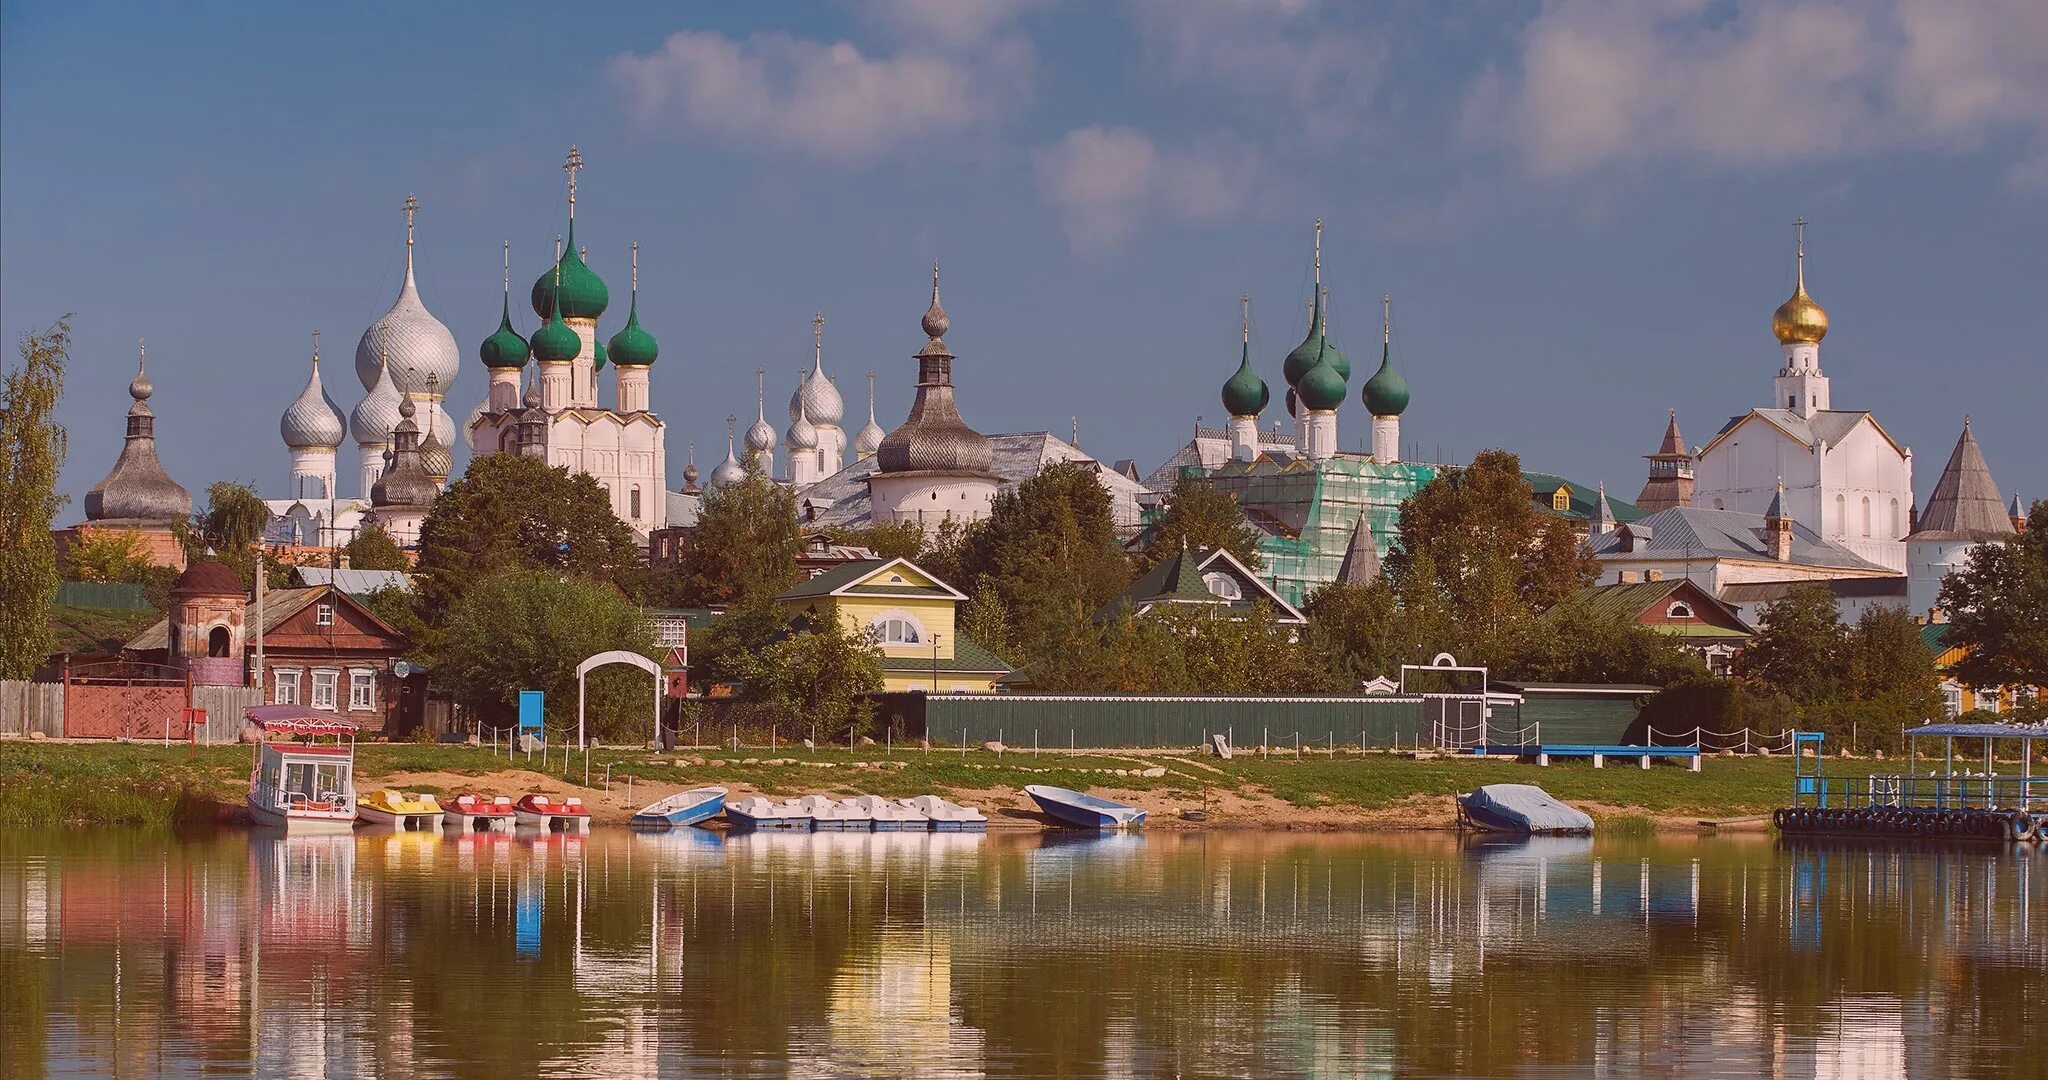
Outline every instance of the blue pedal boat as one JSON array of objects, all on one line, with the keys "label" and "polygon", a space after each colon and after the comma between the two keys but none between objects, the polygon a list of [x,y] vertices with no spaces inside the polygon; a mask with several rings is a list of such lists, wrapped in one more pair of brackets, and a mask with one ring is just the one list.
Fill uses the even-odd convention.
[{"label": "blue pedal boat", "polygon": [[724,810],[728,788],[713,786],[682,791],[643,807],[631,817],[629,824],[633,826],[662,828],[686,826],[708,820]]},{"label": "blue pedal boat", "polygon": [[1023,789],[1046,814],[1064,823],[1090,829],[1113,829],[1134,828],[1143,824],[1147,812],[1141,809],[1073,790],[1043,785],[1028,785]]}]

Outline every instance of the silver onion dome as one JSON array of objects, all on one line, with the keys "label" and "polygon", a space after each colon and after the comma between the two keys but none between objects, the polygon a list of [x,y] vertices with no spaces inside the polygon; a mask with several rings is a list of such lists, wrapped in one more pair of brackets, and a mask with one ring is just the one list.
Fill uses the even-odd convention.
[{"label": "silver onion dome", "polygon": [[745,434],[745,443],[749,451],[757,453],[772,451],[777,446],[777,437],[772,427],[763,419],[758,419],[755,423],[749,426]]},{"label": "silver onion dome", "polygon": [[856,456],[862,459],[871,456],[878,451],[886,433],[874,420],[871,415],[869,421],[857,432],[854,444]]},{"label": "silver onion dome", "polygon": [[405,272],[400,292],[393,306],[364,332],[355,351],[355,369],[365,389],[374,388],[381,360],[387,360],[398,390],[433,402],[451,385],[461,369],[461,355],[451,331],[426,309],[418,293],[413,266],[412,216],[417,209],[417,200],[407,199],[408,226]]},{"label": "silver onion dome", "polygon": [[333,449],[339,446],[347,434],[346,427],[337,407],[325,394],[320,375],[317,352],[313,360],[308,382],[300,395],[285,411],[280,422],[280,432],[284,442],[290,449]]},{"label": "silver onion dome", "polygon": [[940,303],[937,269],[935,265],[931,304],[920,325],[930,340],[914,357],[919,361],[919,377],[914,402],[904,423],[884,437],[877,450],[877,467],[883,473],[936,472],[990,475],[993,451],[987,439],[967,425],[957,410],[951,376],[953,356],[942,337],[951,324]]},{"label": "silver onion dome", "polygon": [[819,432],[817,427],[811,423],[808,417],[800,414],[787,430],[787,445],[792,450],[816,450],[819,445]]},{"label": "silver onion dome", "polygon": [[361,446],[386,445],[390,443],[392,433],[400,419],[401,396],[391,376],[388,366],[380,366],[370,390],[352,412],[350,426],[356,442]]},{"label": "silver onion dome", "polygon": [[485,399],[478,402],[469,415],[462,429],[462,436],[465,446],[473,452],[475,450],[474,435],[477,423],[488,411],[489,400]]}]

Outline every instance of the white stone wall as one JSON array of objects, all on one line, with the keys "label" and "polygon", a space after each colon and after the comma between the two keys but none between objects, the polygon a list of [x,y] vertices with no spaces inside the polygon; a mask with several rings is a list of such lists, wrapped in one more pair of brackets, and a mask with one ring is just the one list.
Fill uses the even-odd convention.
[{"label": "white stone wall", "polygon": [[1947,574],[1963,569],[1968,561],[1970,551],[1979,545],[1977,541],[1914,539],[1907,543],[1908,611],[1916,617],[1925,617],[1929,609],[1937,606],[1942,581]]},{"label": "white stone wall", "polygon": [[964,522],[983,520],[989,516],[999,481],[995,479],[942,473],[916,473],[902,474],[876,473],[869,477],[873,522],[880,523],[910,521],[919,524],[928,535],[933,535],[944,521],[950,518]]},{"label": "white stone wall", "polygon": [[[1693,506],[1761,514],[1767,511],[1782,477],[1787,512],[1799,523],[1879,565],[1902,572],[1907,568],[1904,544],[1912,502],[1910,454],[1903,454],[1866,416],[1835,446],[1803,447],[1763,417],[1751,416],[1699,458]],[[1864,520],[1866,499],[1869,510],[1868,532]]]}]

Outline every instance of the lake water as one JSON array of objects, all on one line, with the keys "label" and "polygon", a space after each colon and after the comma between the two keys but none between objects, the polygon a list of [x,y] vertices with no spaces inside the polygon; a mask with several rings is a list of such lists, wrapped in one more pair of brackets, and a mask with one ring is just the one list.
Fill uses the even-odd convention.
[{"label": "lake water", "polygon": [[1783,847],[1763,837],[1479,843],[1448,837],[1156,832],[1147,836],[632,833],[604,829],[585,839],[364,834],[326,838],[107,831],[0,834],[0,1075],[521,1076],[1545,1076],[2048,1076],[2048,855],[2025,847]]}]

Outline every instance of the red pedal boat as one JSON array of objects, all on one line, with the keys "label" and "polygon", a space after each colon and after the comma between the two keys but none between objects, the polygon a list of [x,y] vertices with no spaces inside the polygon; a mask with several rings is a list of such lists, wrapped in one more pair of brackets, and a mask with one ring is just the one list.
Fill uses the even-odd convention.
[{"label": "red pedal boat", "polygon": [[505,796],[489,796],[472,793],[463,793],[441,803],[447,826],[457,832],[511,831],[517,819],[512,798]]},{"label": "red pedal boat", "polygon": [[590,814],[579,798],[573,797],[557,800],[543,794],[530,793],[518,799],[514,806],[518,825],[553,832],[588,833],[590,826]]}]

